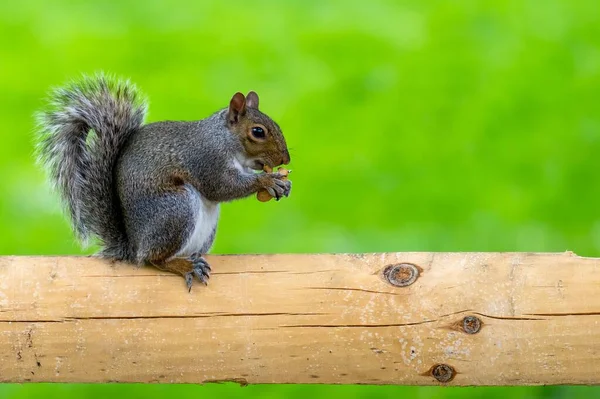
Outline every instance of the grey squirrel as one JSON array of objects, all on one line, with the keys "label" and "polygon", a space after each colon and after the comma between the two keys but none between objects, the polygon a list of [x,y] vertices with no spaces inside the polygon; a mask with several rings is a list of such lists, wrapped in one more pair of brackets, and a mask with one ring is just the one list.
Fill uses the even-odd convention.
[{"label": "grey squirrel", "polygon": [[74,232],[83,243],[91,236],[98,237],[103,247],[98,256],[141,265],[147,264],[183,276],[189,291],[195,277],[206,285],[212,269],[203,256],[209,251],[215,238],[219,216],[219,203],[244,198],[265,189],[275,199],[289,196],[292,183],[277,173],[254,172],[289,163],[290,157],[285,139],[278,124],[259,110],[259,96],[254,92],[234,94],[227,107],[204,119],[195,121],[166,121],[144,124],[147,107],[147,101],[132,83],[100,73],[93,76],[86,76],[52,92],[48,109],[39,113],[37,152],[39,161],[50,173],[50,178],[61,194],[69,214]]}]

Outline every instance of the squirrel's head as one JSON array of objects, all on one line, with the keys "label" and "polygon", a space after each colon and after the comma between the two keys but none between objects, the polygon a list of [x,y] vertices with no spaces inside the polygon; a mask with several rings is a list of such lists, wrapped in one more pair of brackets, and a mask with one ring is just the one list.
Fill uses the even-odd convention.
[{"label": "squirrel's head", "polygon": [[252,169],[261,170],[266,165],[272,168],[281,165],[289,164],[290,158],[285,139],[280,128],[277,123],[259,110],[259,96],[251,90],[246,97],[240,92],[236,93],[231,99],[227,115],[227,123],[230,131],[238,136],[246,152],[245,156],[252,160]]}]

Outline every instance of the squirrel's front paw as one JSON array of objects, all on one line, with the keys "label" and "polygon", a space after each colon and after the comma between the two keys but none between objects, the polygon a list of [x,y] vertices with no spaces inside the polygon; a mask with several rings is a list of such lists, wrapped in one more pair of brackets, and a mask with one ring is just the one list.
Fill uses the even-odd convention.
[{"label": "squirrel's front paw", "polygon": [[283,197],[288,197],[290,193],[291,189],[291,181],[287,180],[287,177],[282,175],[278,173],[266,173],[261,176],[263,181],[263,188],[268,192],[270,196],[278,200]]}]

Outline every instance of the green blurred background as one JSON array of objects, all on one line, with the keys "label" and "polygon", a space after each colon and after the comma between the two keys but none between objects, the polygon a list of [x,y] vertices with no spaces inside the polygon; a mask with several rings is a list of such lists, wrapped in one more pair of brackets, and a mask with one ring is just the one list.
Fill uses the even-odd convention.
[{"label": "green blurred background", "polygon": [[[214,253],[427,251],[575,251],[578,255],[600,256],[600,186],[597,175],[600,164],[600,7],[597,1],[289,1],[27,1],[0,1],[0,224],[0,254],[76,254],[83,253],[75,243],[57,199],[32,161],[32,114],[41,107],[48,89],[80,74],[103,70],[133,79],[151,99],[149,121],[201,118],[224,106],[235,91],[257,90],[261,97],[261,108],[280,122],[291,148],[294,187],[290,199],[263,204],[251,199],[225,204]],[[102,385],[0,385],[0,398],[51,397],[77,398],[128,395],[135,398],[224,396],[239,397],[413,397],[417,398],[538,397],[591,397],[600,391],[589,387],[461,388],[298,386],[253,386],[242,388],[234,385],[176,386]]]}]

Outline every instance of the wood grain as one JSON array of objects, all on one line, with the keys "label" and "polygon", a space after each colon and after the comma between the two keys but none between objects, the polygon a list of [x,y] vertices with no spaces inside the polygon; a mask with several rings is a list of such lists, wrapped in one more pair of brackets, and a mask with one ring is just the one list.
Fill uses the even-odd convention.
[{"label": "wood grain", "polygon": [[[207,287],[196,284],[189,294],[182,278],[150,268],[141,268],[84,257],[0,257],[0,382],[138,382],[201,383],[230,380],[245,383],[297,383],[454,385],[598,384],[600,380],[600,267],[597,259],[579,257],[571,253],[551,254],[504,253],[389,253],[350,255],[270,255],[208,256],[214,272]],[[407,287],[394,287],[383,276],[384,267],[403,262],[413,263],[422,271],[416,281]],[[479,333],[465,334],[461,323],[466,316],[476,316],[482,323]],[[448,382],[440,382],[431,374],[436,365],[448,365],[454,372]]]}]

